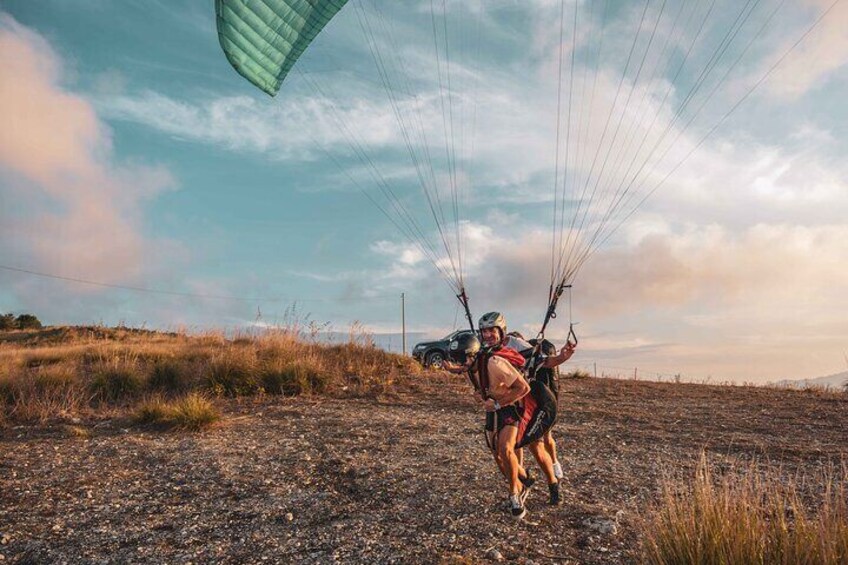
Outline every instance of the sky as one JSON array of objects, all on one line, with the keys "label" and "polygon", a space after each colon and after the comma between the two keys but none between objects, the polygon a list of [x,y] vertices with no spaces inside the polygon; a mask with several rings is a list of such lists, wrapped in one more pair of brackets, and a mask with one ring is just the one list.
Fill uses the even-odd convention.
[{"label": "sky", "polygon": [[[0,312],[32,312],[48,324],[106,323],[198,331],[300,323],[346,333],[352,324],[378,334],[400,332],[401,292],[405,296],[407,332],[437,338],[464,324],[450,281],[458,261],[474,317],[499,309],[513,328],[530,337],[540,330],[556,260],[577,269],[546,335],[562,343],[572,322],[581,342],[572,364],[607,372],[676,375],[693,380],[749,382],[816,377],[848,369],[848,10],[846,0],[729,2],[494,0],[458,2],[351,0],[309,47],[274,99],[253,87],[232,69],[218,45],[213,1],[4,0],[0,16]],[[95,285],[24,273],[19,270],[99,283]]]}]

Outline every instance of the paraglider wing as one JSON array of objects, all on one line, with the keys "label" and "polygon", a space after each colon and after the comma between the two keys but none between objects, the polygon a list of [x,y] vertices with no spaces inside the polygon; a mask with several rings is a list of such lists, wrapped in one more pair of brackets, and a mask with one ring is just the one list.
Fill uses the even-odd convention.
[{"label": "paraglider wing", "polygon": [[335,14],[346,4],[347,0],[216,0],[217,31],[220,44],[227,58],[236,71],[260,89],[272,96],[276,94],[286,76],[300,56]]}]

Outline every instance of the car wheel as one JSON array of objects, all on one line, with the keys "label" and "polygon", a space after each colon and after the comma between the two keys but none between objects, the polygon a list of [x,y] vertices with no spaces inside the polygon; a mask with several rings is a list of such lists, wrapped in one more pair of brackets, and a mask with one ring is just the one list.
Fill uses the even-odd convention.
[{"label": "car wheel", "polygon": [[443,367],[445,359],[443,353],[439,351],[435,351],[428,354],[426,358],[426,366],[431,368],[440,369]]}]

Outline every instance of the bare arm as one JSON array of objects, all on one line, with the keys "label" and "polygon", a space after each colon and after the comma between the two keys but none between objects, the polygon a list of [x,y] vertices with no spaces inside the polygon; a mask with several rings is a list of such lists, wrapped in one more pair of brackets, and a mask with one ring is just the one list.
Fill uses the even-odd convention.
[{"label": "bare arm", "polygon": [[460,374],[464,372],[470,368],[470,364],[461,364],[452,362],[447,359],[443,361],[442,368],[448,372]]},{"label": "bare arm", "polygon": [[554,356],[547,357],[543,363],[542,366],[546,368],[553,368],[558,366],[570,359],[574,353],[576,347],[571,342],[567,342],[562,348],[558,354]]},{"label": "bare arm", "polygon": [[499,406],[496,406],[494,400],[490,398],[485,401],[484,406],[487,411],[493,411],[500,407],[509,405],[519,400],[525,396],[530,392],[530,386],[524,378],[518,377],[505,391],[500,394],[501,400]]},{"label": "bare arm", "polygon": [[472,369],[472,362],[465,364],[454,363],[448,360],[445,360],[442,367],[443,369],[456,374],[466,374],[475,391],[480,391],[480,386],[476,374]]}]

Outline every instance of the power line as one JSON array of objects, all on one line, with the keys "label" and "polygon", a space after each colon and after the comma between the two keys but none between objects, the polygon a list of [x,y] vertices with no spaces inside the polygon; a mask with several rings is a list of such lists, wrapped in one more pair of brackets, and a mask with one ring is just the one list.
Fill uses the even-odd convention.
[{"label": "power line", "polygon": [[[330,298],[309,298],[305,299],[299,298],[275,297],[250,297],[183,292],[152,288],[108,283],[46,273],[2,265],[0,265],[0,269],[49,279],[58,280],[94,286],[154,294],[159,294],[192,298],[196,298],[253,302],[338,302],[342,300]],[[372,297],[356,299],[359,301],[384,301],[395,300],[395,297]]]}]

